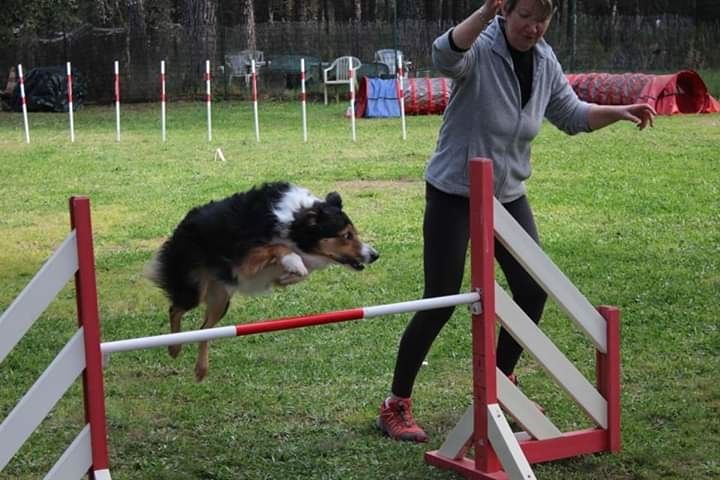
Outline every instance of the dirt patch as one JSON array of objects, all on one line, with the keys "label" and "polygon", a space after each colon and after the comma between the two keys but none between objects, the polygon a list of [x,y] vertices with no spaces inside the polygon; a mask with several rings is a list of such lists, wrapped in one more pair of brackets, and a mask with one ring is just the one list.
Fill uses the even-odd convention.
[{"label": "dirt patch", "polygon": [[423,181],[418,179],[402,179],[398,180],[364,180],[342,181],[335,182],[339,191],[357,191],[375,190],[400,189],[417,188],[418,186],[423,184]]}]

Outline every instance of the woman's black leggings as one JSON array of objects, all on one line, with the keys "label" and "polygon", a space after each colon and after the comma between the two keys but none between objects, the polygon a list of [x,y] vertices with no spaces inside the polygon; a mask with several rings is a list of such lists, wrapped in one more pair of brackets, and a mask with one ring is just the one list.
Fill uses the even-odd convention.
[{"label": "woman's black leggings", "polygon": [[[445,193],[426,183],[426,208],[423,228],[424,242],[424,271],[425,281],[424,298],[457,294],[462,283],[469,237],[469,198]],[[454,311],[454,307],[417,312],[408,325],[400,341],[392,385],[392,393],[401,397],[410,397],[417,373],[433,342]],[[494,245],[496,258],[506,278],[514,300],[535,323],[539,322],[547,296],[544,291],[504,247],[496,240]],[[506,374],[512,373],[522,352],[522,347],[502,328],[498,338],[497,353],[497,366]],[[540,242],[528,198],[524,196],[503,206],[535,241]]]}]

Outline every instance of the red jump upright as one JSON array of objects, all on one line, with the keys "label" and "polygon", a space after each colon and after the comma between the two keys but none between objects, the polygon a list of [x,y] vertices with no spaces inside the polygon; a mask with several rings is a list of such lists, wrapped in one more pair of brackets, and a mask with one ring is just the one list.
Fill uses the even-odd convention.
[{"label": "red jump upright", "polygon": [[[440,449],[425,453],[426,461],[435,466],[456,471],[466,478],[478,480],[527,479],[535,478],[528,464],[605,451],[616,452],[620,450],[620,398],[619,309],[607,305],[594,310],[540,250],[525,238],[521,228],[508,221],[509,216],[493,196],[492,163],[486,159],[473,159],[470,166],[471,188],[471,265],[473,289],[480,293],[481,309],[473,308],[472,340],[473,344],[473,403]],[[494,242],[496,235],[570,317],[590,336],[597,349],[597,391],[519,309],[496,283],[494,276]],[[563,434],[541,413],[532,404],[495,366],[495,320],[500,321],[526,350],[594,421],[595,427]],[[501,404],[526,431],[511,432],[497,404]],[[474,450],[474,459],[464,456],[470,444]]]}]

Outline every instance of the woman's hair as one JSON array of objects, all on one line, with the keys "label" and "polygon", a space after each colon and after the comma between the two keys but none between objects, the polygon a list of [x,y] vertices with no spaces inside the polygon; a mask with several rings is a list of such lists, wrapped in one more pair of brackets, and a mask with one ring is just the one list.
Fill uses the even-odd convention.
[{"label": "woman's hair", "polygon": [[[546,18],[550,17],[554,13],[557,8],[557,0],[536,0],[537,3],[541,8]],[[506,13],[511,13],[515,8],[517,6],[518,0],[506,0],[504,7]]]}]

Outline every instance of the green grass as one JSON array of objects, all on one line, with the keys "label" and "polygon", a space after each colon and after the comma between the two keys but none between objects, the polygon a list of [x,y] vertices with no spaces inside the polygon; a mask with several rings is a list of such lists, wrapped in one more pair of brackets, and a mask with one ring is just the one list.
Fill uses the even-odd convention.
[{"label": "green grass", "polygon": [[[401,140],[398,120],[358,121],[358,143],[351,142],[348,121],[342,118],[344,105],[309,105],[309,142],[303,145],[297,104],[261,104],[261,143],[255,143],[249,103],[219,103],[214,110],[214,142],[207,143],[203,106],[199,104],[170,104],[168,111],[168,143],[161,144],[157,106],[135,105],[123,108],[123,142],[115,144],[112,108],[90,107],[76,113],[77,141],[70,145],[65,114],[30,114],[32,144],[24,145],[19,114],[0,113],[0,212],[0,310],[10,304],[68,232],[67,198],[75,193],[91,196],[103,340],[167,333],[166,300],[142,275],[143,265],[189,208],[267,180],[285,179],[305,185],[320,196],[333,189],[343,193],[346,209],[366,239],[380,249],[381,259],[360,274],[335,267],[315,274],[306,282],[262,297],[236,298],[223,325],[420,298],[422,290],[423,167],[436,139],[440,117],[409,117],[407,143]],[[613,304],[622,308],[623,451],[616,455],[595,455],[535,466],[538,479],[711,479],[720,476],[717,446],[720,441],[720,336],[717,309],[720,286],[720,116],[660,117],[654,129],[639,133],[627,123],[571,139],[546,124],[533,149],[534,175],[528,186],[546,251],[594,304]],[[176,361],[161,350],[114,355],[105,371],[112,474],[114,479],[452,479],[456,475],[423,464],[422,452],[438,447],[469,403],[471,394],[469,318],[460,308],[435,343],[415,388],[416,416],[432,437],[429,445],[400,444],[379,436],[373,425],[379,403],[388,392],[398,340],[410,316],[404,315],[215,342],[211,348],[209,378],[197,385],[192,375],[196,346],[188,346]],[[0,419],[7,414],[75,330],[74,291],[68,285],[0,367]],[[82,426],[81,390],[77,382],[1,474],[0,479],[34,479],[43,476]],[[564,430],[588,427],[585,417],[556,389],[533,361],[525,357],[518,368],[527,394],[544,405],[553,421]],[[586,374],[593,371],[593,352],[556,306],[550,303],[541,327]],[[221,146],[228,162],[215,161],[212,154]],[[186,329],[199,325],[197,313],[186,320]]]}]

